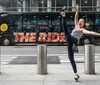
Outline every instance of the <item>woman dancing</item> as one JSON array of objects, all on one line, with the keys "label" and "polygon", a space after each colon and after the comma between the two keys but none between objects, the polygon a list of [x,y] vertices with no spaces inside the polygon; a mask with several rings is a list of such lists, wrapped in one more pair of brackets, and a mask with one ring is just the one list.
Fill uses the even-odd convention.
[{"label": "woman dancing", "polygon": [[62,25],[64,30],[65,36],[67,43],[68,49],[68,53],[69,59],[71,63],[73,70],[75,74],[74,80],[75,79],[77,82],[79,78],[79,76],[77,72],[77,68],[74,58],[74,52],[78,52],[78,50],[77,45],[82,35],[85,34],[97,36],[100,36],[100,34],[95,32],[86,30],[86,27],[87,29],[89,25],[87,24],[83,18],[82,18],[78,20],[79,7],[77,4],[76,8],[75,21],[74,19],[75,24],[75,28],[72,30],[72,33],[69,32],[70,28],[68,26],[66,22],[66,16],[64,11],[65,10],[65,6],[63,9],[63,11],[60,12],[62,13],[60,13],[62,17]]}]

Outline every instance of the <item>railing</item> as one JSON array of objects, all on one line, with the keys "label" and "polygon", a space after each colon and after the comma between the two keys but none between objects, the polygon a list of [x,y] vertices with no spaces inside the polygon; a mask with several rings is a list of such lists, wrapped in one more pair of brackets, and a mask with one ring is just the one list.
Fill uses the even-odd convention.
[{"label": "railing", "polygon": [[[62,7],[24,7],[26,8],[20,7],[5,7],[7,8],[0,9],[1,12],[57,12],[61,11]],[[100,11],[100,7],[94,6],[80,6],[80,11],[84,11],[91,12]],[[75,11],[75,7],[73,7],[67,6],[67,7],[66,11],[69,12]]]}]

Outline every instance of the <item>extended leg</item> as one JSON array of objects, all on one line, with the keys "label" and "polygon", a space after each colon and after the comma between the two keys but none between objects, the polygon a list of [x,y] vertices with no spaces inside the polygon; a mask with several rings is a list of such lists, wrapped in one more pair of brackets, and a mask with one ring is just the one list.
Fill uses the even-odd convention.
[{"label": "extended leg", "polygon": [[74,77],[77,82],[79,78],[79,75],[77,73],[77,69],[76,64],[74,58],[74,53],[72,49],[73,43],[75,42],[72,41],[72,37],[69,31],[69,30],[68,26],[66,22],[65,13],[63,12],[61,13],[62,17],[62,23],[65,34],[66,42],[67,40],[68,52],[69,60],[70,60],[73,70],[75,74],[75,77]]},{"label": "extended leg", "polygon": [[67,36],[69,42],[70,39],[71,40],[72,37],[70,31],[69,33],[70,28],[68,26],[66,22],[66,17],[62,17],[62,23],[63,27],[62,25],[65,35],[66,38]]}]

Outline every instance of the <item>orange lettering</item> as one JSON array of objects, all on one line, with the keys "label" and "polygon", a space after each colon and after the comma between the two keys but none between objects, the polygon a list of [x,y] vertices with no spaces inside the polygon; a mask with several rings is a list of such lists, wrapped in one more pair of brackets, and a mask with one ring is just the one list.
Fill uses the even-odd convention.
[{"label": "orange lettering", "polygon": [[36,33],[30,33],[29,43],[30,42],[36,42]]},{"label": "orange lettering", "polygon": [[59,42],[59,33],[54,32],[56,33],[52,33],[52,38],[51,42]]}]

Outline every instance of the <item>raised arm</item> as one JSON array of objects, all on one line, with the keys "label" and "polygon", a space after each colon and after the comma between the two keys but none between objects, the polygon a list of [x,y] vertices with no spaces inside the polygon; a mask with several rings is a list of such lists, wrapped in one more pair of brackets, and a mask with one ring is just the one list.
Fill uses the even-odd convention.
[{"label": "raised arm", "polygon": [[84,29],[80,29],[80,30],[83,34],[87,34],[96,36],[100,36],[100,33],[95,32],[86,30]]},{"label": "raised arm", "polygon": [[76,11],[74,19],[75,26],[75,28],[78,22],[79,10],[79,6],[77,4],[76,9]]}]

